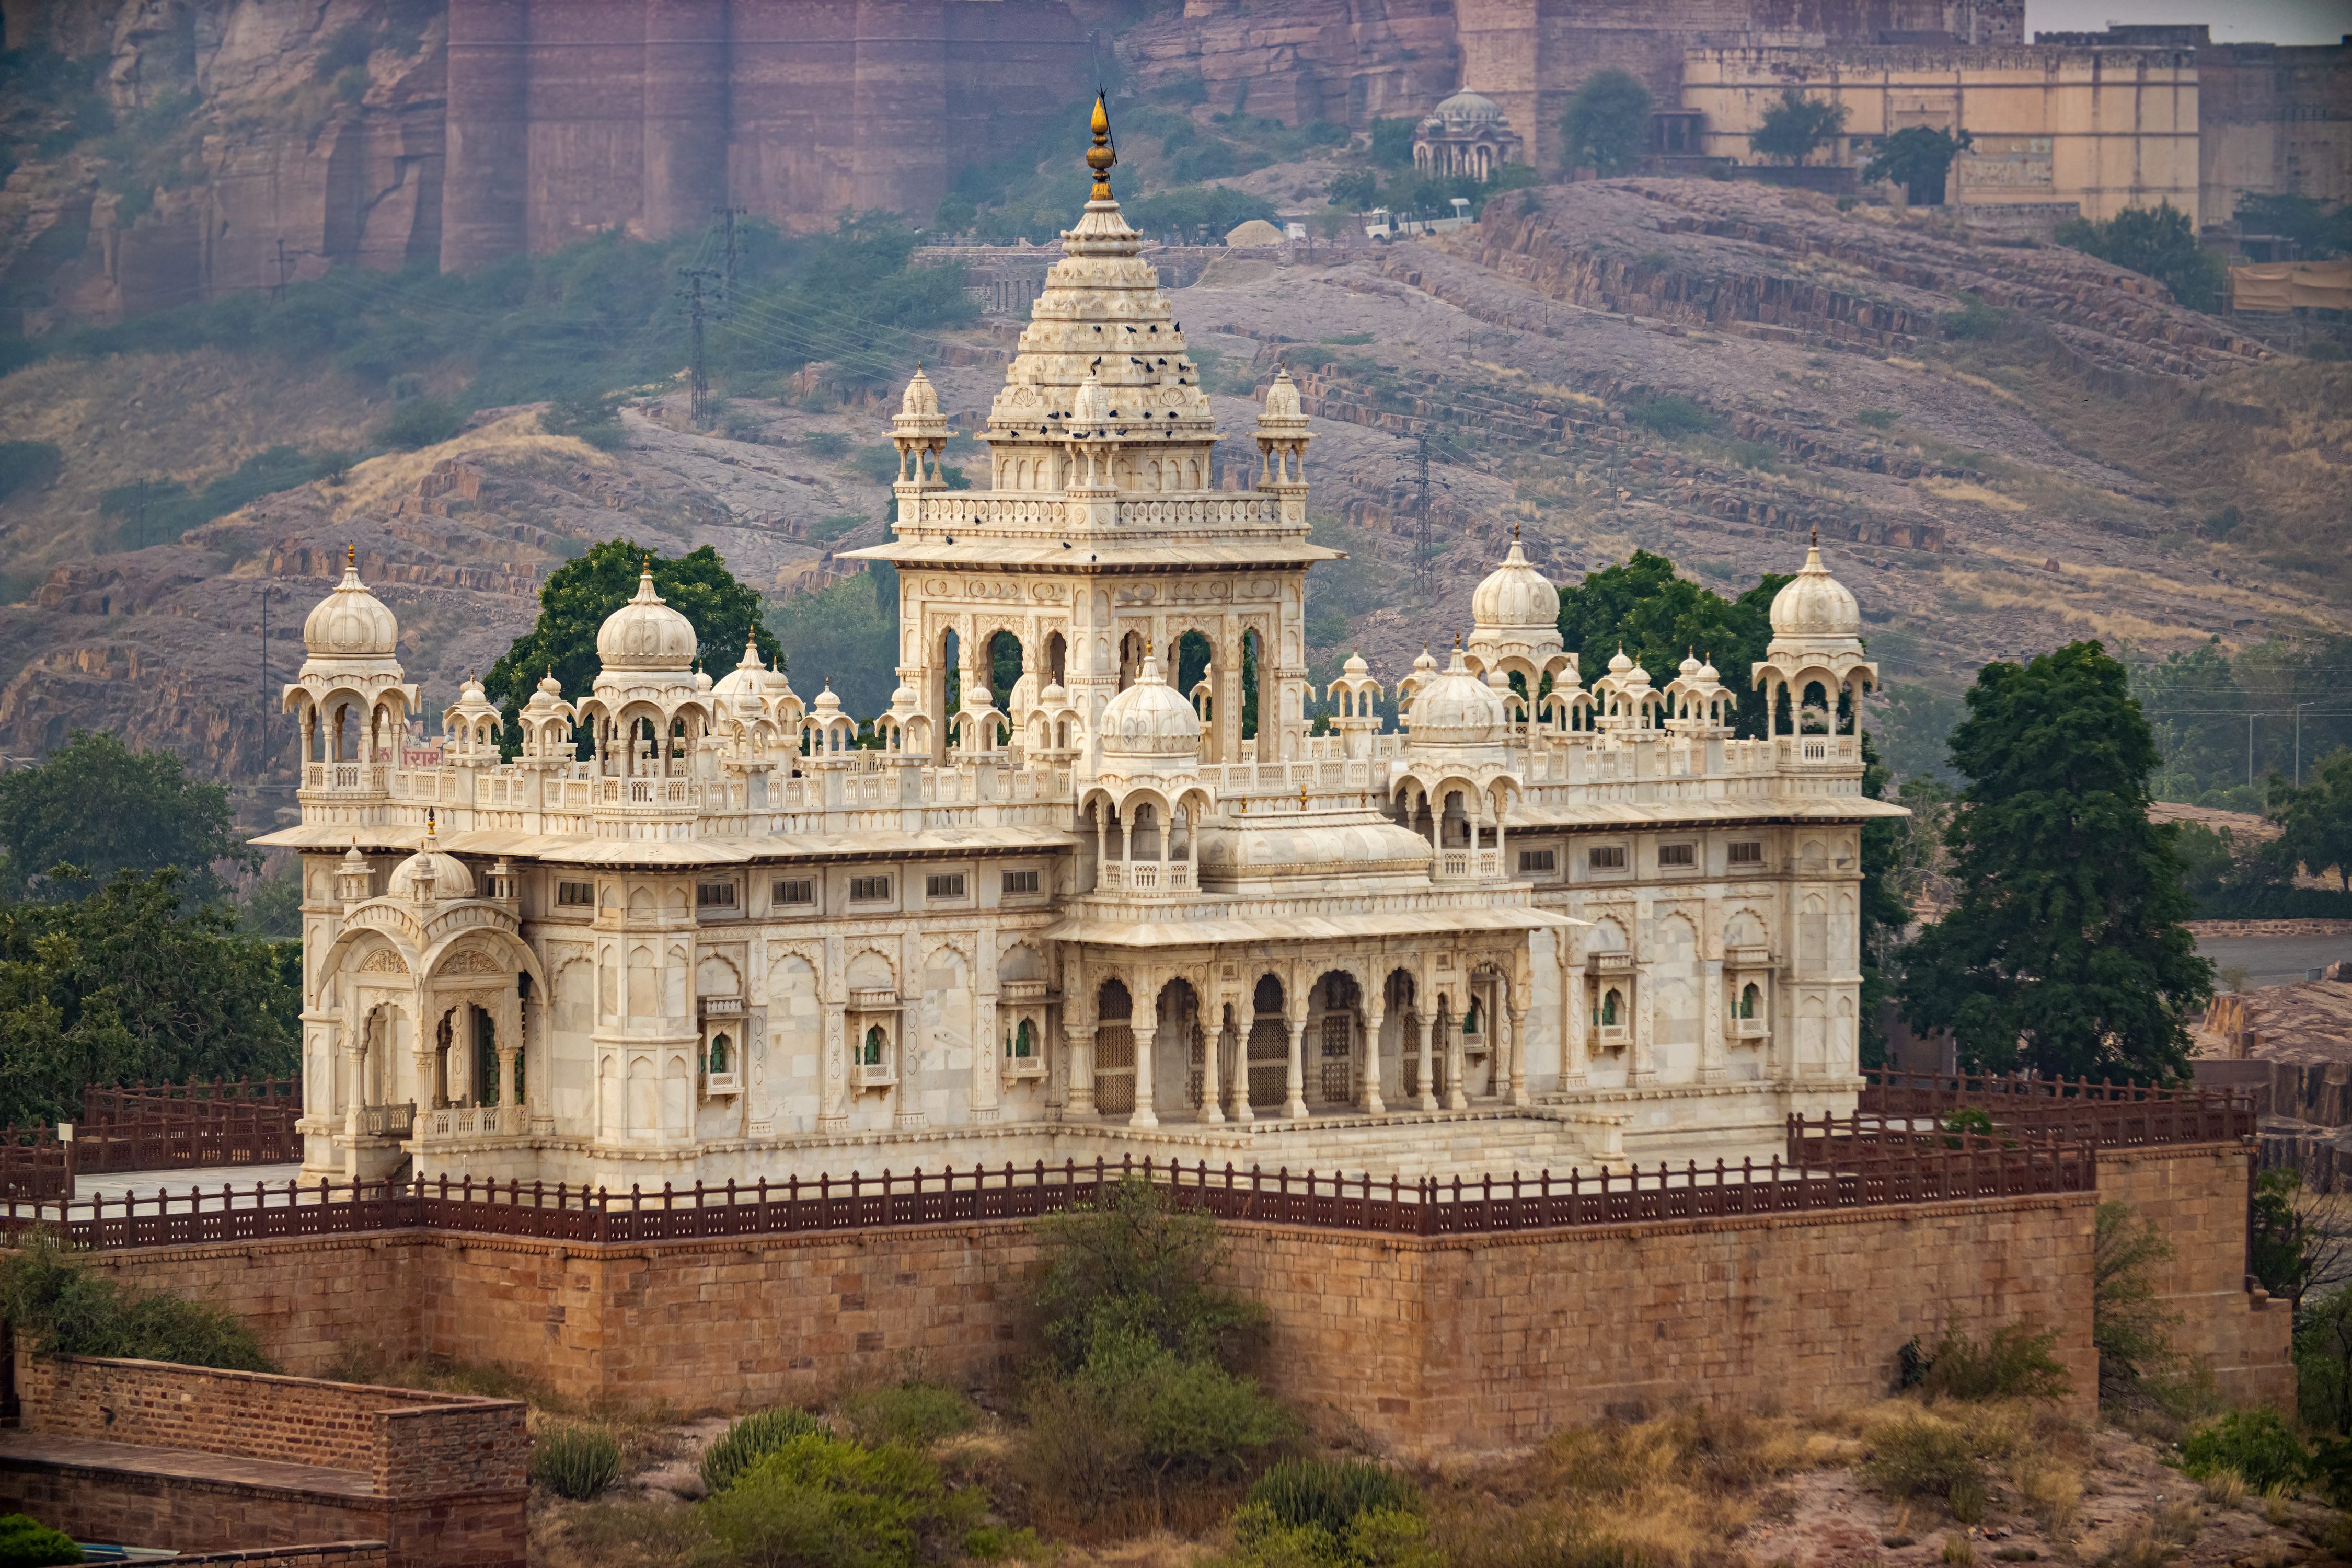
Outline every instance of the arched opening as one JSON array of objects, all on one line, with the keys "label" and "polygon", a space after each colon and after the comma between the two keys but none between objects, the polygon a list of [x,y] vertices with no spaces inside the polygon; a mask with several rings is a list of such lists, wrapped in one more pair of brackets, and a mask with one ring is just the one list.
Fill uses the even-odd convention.
[{"label": "arched opening", "polygon": [[1281,982],[1270,973],[1259,978],[1253,993],[1253,1016],[1245,1046],[1245,1079],[1249,1103],[1254,1107],[1279,1108],[1285,1102],[1288,1052],[1288,1027],[1284,1014],[1286,993]]},{"label": "arched opening", "polygon": [[1173,1104],[1181,1089],[1183,1104],[1197,1111],[1202,1105],[1205,1079],[1206,1048],[1198,994],[1189,982],[1178,977],[1162,986],[1156,1001],[1152,1058],[1155,1104]]},{"label": "arched opening", "polygon": [[1616,986],[1608,986],[1601,993],[1593,1008],[1592,1023],[1603,1027],[1618,1027],[1623,1025],[1624,1000],[1621,992]]},{"label": "arched opening", "polygon": [[714,1075],[722,1075],[731,1071],[731,1042],[728,1033],[720,1032],[711,1037],[705,1066],[708,1072]]},{"label": "arched opening", "polygon": [[1307,1039],[1314,1043],[1317,1069],[1310,1085],[1321,1103],[1329,1107],[1354,1104],[1361,1079],[1361,1065],[1365,1038],[1361,988],[1352,974],[1334,970],[1319,977],[1311,994]]},{"label": "arched opening", "polygon": [[1184,631],[1177,639],[1177,654],[1172,683],[1181,693],[1189,695],[1192,689],[1209,672],[1212,665],[1213,649],[1212,642],[1204,633],[1196,629]]},{"label": "arched opening", "polygon": [[961,706],[961,638],[952,627],[941,633],[936,658],[929,677],[930,710],[938,746],[937,760],[944,762],[947,749],[956,743],[949,721]]},{"label": "arched opening", "polygon": [[1097,998],[1097,1030],[1093,1046],[1096,1105],[1104,1115],[1131,1115],[1135,1103],[1136,1049],[1131,1023],[1133,1005],[1130,993],[1123,983],[1114,978],[1099,986]]},{"label": "arched opening", "polygon": [[1067,644],[1062,633],[1055,632],[1047,637],[1045,654],[1049,682],[1067,686],[1066,660],[1067,655]]},{"label": "arched opening", "polygon": [[[1241,737],[1245,742],[1259,736],[1262,702],[1261,686],[1266,678],[1269,667],[1264,654],[1263,639],[1255,628],[1244,632],[1242,642],[1242,665],[1243,710],[1241,717]],[[1261,751],[1261,760],[1273,760],[1270,755]]]},{"label": "arched opening", "polygon": [[1140,669],[1147,640],[1141,633],[1130,631],[1122,635],[1118,644],[1118,689],[1125,690],[1131,685]]},{"label": "arched opening", "polygon": [[1019,638],[1010,631],[1000,631],[992,635],[984,646],[985,666],[988,673],[989,688],[996,708],[1009,712],[1012,694],[1024,672],[1024,652]]},{"label": "arched opening", "polygon": [[1824,683],[1816,679],[1807,681],[1802,689],[1801,703],[1801,731],[1805,734],[1828,733],[1832,728],[1832,704]]},{"label": "arched opening", "polygon": [[1759,1016],[1760,994],[1759,987],[1752,982],[1745,984],[1740,993],[1737,1014],[1738,1018],[1743,1021],[1751,1020]]},{"label": "arched opening", "polygon": [[888,1041],[887,1032],[879,1024],[868,1026],[860,1043],[857,1065],[864,1068],[880,1068],[886,1065]]}]

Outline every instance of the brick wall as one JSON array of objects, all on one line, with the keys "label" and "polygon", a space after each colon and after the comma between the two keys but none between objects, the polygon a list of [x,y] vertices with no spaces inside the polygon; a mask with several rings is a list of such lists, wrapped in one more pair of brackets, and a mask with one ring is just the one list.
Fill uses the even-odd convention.
[{"label": "brick wall", "polygon": [[186,1568],[190,1564],[239,1565],[243,1568],[389,1568],[388,1544],[379,1541],[352,1541],[280,1548],[256,1548],[175,1558],[173,1568]]},{"label": "brick wall", "polygon": [[[1268,1302],[1275,1341],[1265,1373],[1289,1397],[1332,1403],[1405,1451],[1519,1444],[1554,1426],[1686,1398],[1821,1406],[1875,1398],[1892,1384],[1894,1353],[1913,1334],[1932,1339],[1954,1305],[1979,1325],[2025,1320],[2057,1328],[2085,1411],[2095,1379],[2088,1333],[2094,1198],[2081,1194],[1429,1240],[1229,1224],[1235,1283]],[[237,1260],[226,1270],[201,1247],[95,1255],[93,1261],[146,1287],[210,1279],[223,1306],[253,1314],[270,1350],[298,1370],[331,1360],[339,1333],[385,1344],[385,1323],[415,1324],[408,1352],[529,1366],[568,1396],[730,1410],[820,1396],[851,1371],[921,1364],[940,1375],[992,1376],[1017,1352],[1019,1292],[1038,1255],[1026,1226],[1009,1223],[597,1248],[507,1237],[420,1234],[219,1248]],[[2132,1202],[2173,1230],[2183,1251],[2178,1338],[2247,1397],[2292,1402],[2284,1311],[2260,1311],[2241,1289],[2246,1149],[2237,1145],[2101,1152],[2102,1194]],[[289,1278],[331,1280],[344,1269],[405,1281],[411,1297],[389,1301],[291,1289]]]},{"label": "brick wall", "polygon": [[26,1429],[66,1436],[369,1472],[379,1452],[378,1413],[389,1407],[438,1408],[454,1403],[443,1395],[284,1376],[193,1368],[153,1362],[20,1355],[18,1372]]},{"label": "brick wall", "polygon": [[[384,1503],[182,1476],[165,1479],[100,1465],[46,1462],[13,1458],[0,1461],[0,1511],[22,1511],[79,1540],[162,1545],[191,1552],[261,1552],[258,1562],[270,1562],[269,1553],[296,1550],[302,1542],[331,1542],[373,1530],[389,1535]],[[353,1558],[352,1568],[373,1568],[373,1559]],[[510,1560],[520,1568],[520,1553]]]},{"label": "brick wall", "polygon": [[2174,1258],[2158,1269],[2160,1304],[2183,1319],[2174,1339],[2211,1364],[2223,1389],[2233,1400],[2267,1403],[2292,1411],[2296,1376],[2292,1360],[2292,1317],[2286,1303],[2248,1289],[2245,1219],[2256,1152],[2251,1147],[2214,1144],[2100,1151],[2101,1200],[2120,1201],[2156,1224],[2173,1247]]}]

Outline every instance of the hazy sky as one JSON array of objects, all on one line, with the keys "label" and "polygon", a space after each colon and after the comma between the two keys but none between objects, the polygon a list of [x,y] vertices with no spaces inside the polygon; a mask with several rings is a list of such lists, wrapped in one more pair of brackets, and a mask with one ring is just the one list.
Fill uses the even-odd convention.
[{"label": "hazy sky", "polygon": [[2209,23],[2215,41],[2244,42],[2252,41],[2302,45],[2335,44],[2352,30],[2352,0],[2027,0],[2025,25],[2029,35],[2038,31],[2100,30],[2111,23]]}]

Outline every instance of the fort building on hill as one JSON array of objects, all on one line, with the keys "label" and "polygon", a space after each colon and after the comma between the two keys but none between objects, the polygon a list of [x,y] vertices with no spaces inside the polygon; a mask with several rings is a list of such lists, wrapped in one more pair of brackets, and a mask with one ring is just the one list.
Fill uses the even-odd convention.
[{"label": "fort building on hill", "polygon": [[[939,469],[948,427],[919,371],[892,426],[901,460],[895,540],[859,553],[895,563],[902,590],[899,688],[868,724],[748,658],[716,684],[692,668],[697,633],[645,580],[597,635],[602,670],[583,693],[543,682],[520,714],[520,754],[501,758],[499,713],[470,681],[447,713],[438,755],[399,747],[417,696],[394,657],[400,628],[352,570],[306,622],[307,661],[284,695],[301,744],[301,824],[257,841],[303,851],[305,1170],[312,1174],[452,1173],[626,1187],[1128,1154],[1397,1173],[1555,1168],[1777,1152],[1790,1114],[1850,1110],[1857,1079],[1859,829],[1898,808],[1864,796],[1855,713],[1874,682],[1854,601],[1813,550],[1774,603],[1769,658],[1729,677],[1775,694],[1776,733],[1734,739],[1732,685],[1696,655],[1661,681],[1621,655],[1591,672],[1560,645],[1555,587],[1513,546],[1475,594],[1472,631],[1396,683],[1402,727],[1384,733],[1374,707],[1388,694],[1358,658],[1331,687],[1331,732],[1312,732],[1302,639],[1307,573],[1335,552],[1307,542],[1308,427],[1295,386],[1278,376],[1255,425],[1256,484],[1215,489],[1211,405],[1158,279],[1112,194],[1098,110],[1093,198],[1066,237],[986,421],[992,487],[950,492]],[[1212,657],[1180,689],[1173,655],[1195,633]],[[1007,638],[1024,672],[1007,691],[987,686]]]}]

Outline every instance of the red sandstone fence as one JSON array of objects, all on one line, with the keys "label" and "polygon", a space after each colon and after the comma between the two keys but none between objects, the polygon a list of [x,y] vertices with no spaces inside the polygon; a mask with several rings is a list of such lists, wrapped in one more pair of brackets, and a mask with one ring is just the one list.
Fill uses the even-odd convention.
[{"label": "red sandstone fence", "polygon": [[64,1198],[72,1194],[74,1165],[72,1145],[58,1142],[52,1128],[39,1127],[20,1129],[12,1123],[0,1131],[0,1198],[37,1200]]},{"label": "red sandstone fence", "polygon": [[2252,1094],[2243,1089],[2206,1088],[2161,1089],[2126,1084],[2011,1077],[1911,1073],[1889,1069],[1869,1069],[1856,1106],[1860,1113],[1891,1119],[1946,1120],[1964,1109],[1983,1110],[1996,1131],[2118,1146],[2231,1141],[2255,1136],[2258,1117]]},{"label": "red sandstone fence", "polygon": [[1137,1177],[1160,1185],[1177,1207],[1222,1218],[1420,1237],[1818,1211],[2093,1190],[2096,1179],[2092,1149],[2073,1144],[1997,1147],[1979,1139],[1970,1146],[1846,1170],[1803,1169],[1784,1162],[1666,1165],[1646,1170],[1420,1180],[1137,1163],[1015,1166],[709,1186],[623,1194],[542,1184],[452,1182],[260,1184],[41,1204],[6,1203],[0,1240],[46,1225],[81,1247],[107,1248],[269,1240],[415,1228],[518,1236],[588,1244],[639,1244],[1034,1217],[1091,1203],[1107,1184]]},{"label": "red sandstone fence", "polygon": [[83,1173],[292,1163],[303,1158],[302,1140],[294,1129],[301,1106],[300,1079],[267,1078],[257,1083],[242,1077],[235,1081],[190,1079],[185,1085],[86,1086],[83,1094],[83,1119],[75,1130],[74,1168]]}]

